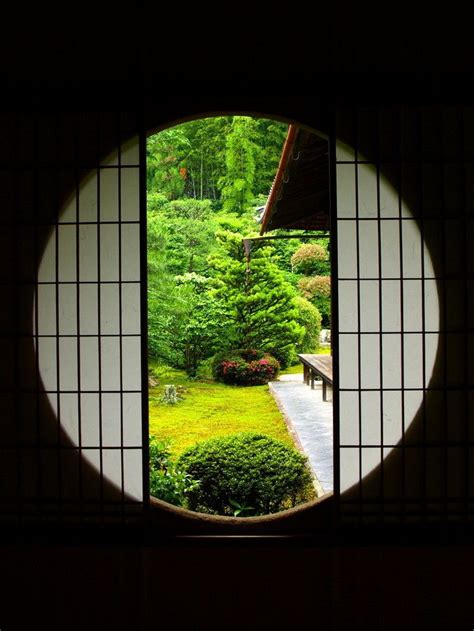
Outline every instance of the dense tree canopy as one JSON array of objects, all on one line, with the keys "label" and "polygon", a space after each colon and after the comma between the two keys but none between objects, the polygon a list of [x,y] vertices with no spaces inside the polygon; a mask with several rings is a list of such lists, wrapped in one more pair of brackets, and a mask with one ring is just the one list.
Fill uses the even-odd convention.
[{"label": "dense tree canopy", "polygon": [[227,303],[229,311],[229,318],[234,324],[237,346],[241,348],[256,348],[269,352],[279,360],[283,366],[287,365],[292,357],[295,344],[301,341],[304,335],[304,330],[297,322],[296,290],[285,279],[283,273],[272,259],[273,248],[261,246],[253,250],[250,262],[246,258],[242,242],[243,235],[221,231],[216,236],[222,247],[218,254],[210,257],[210,263],[216,274],[216,295]]},{"label": "dense tree canopy", "polygon": [[270,245],[255,244],[249,262],[245,256],[241,239],[257,232],[256,207],[264,203],[275,175],[287,129],[286,125],[270,120],[239,116],[228,116],[196,120],[161,132],[149,138],[147,148],[149,353],[163,363],[185,369],[192,375],[196,374],[199,364],[216,353],[232,348],[252,346],[273,353],[285,366],[302,350],[316,350],[321,320],[318,308],[324,306],[323,323],[328,321],[329,292],[327,286],[315,279],[329,275],[328,240],[323,238],[316,245],[308,238],[272,241]]}]

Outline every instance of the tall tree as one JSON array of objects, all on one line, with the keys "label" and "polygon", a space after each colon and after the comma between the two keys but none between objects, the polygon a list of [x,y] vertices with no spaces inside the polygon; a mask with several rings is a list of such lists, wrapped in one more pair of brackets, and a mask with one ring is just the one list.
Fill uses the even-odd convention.
[{"label": "tall tree", "polygon": [[256,121],[250,117],[236,116],[233,120],[230,132],[227,136],[225,153],[226,163],[226,172],[219,182],[221,187],[224,210],[242,214],[253,204],[255,193],[254,186],[256,162],[256,156],[258,152],[258,146],[255,141],[258,129]]},{"label": "tall tree", "polygon": [[256,348],[272,353],[285,367],[295,354],[295,344],[302,340],[305,330],[297,323],[298,311],[295,299],[297,291],[285,281],[283,273],[272,260],[272,248],[265,246],[257,246],[248,262],[242,244],[242,235],[221,230],[216,236],[222,248],[220,253],[211,256],[209,261],[216,274],[216,296],[226,302],[230,319],[234,324],[237,342],[241,348]]}]

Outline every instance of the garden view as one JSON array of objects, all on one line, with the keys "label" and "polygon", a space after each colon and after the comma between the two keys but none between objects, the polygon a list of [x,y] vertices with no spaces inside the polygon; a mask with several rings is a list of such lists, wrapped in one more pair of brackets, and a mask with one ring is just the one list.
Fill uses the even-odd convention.
[{"label": "garden view", "polygon": [[[312,475],[304,455],[300,452],[267,385],[283,373],[301,372],[297,354],[318,352],[321,328],[330,327],[330,282],[329,237],[313,233],[296,238],[252,241],[250,257],[243,247],[243,238],[258,238],[261,215],[276,172],[287,133],[288,125],[272,120],[242,116],[221,116],[184,123],[149,137],[147,149],[148,295],[150,446],[150,489],[153,496],[175,505],[204,513],[245,517],[273,513],[315,498]],[[285,236],[289,232],[275,231],[272,235]]]}]

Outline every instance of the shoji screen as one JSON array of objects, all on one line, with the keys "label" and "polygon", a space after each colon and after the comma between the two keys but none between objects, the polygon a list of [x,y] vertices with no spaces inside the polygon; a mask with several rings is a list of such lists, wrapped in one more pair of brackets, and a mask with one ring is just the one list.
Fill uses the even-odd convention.
[{"label": "shoji screen", "polygon": [[143,490],[141,327],[140,212],[140,155],[137,123],[134,115],[113,112],[63,115],[16,115],[11,118],[8,162],[3,173],[8,197],[2,205],[2,266],[5,313],[3,362],[6,370],[2,388],[4,453],[2,459],[5,513],[24,519],[129,519],[142,510]]},{"label": "shoji screen", "polygon": [[472,447],[473,324],[472,295],[473,254],[472,187],[474,139],[471,112],[449,109],[389,109],[385,110],[342,110],[338,113],[336,161],[339,352],[339,441],[340,508],[343,521],[467,519],[472,513],[473,480]]}]

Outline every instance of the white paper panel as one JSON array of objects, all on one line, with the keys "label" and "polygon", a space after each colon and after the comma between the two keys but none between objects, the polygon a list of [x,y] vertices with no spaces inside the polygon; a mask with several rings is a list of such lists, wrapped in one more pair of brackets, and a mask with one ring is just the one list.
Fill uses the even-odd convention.
[{"label": "white paper panel", "polygon": [[99,389],[99,342],[98,338],[90,337],[82,337],[80,340],[80,346],[81,362],[80,366],[81,382],[81,389],[96,391]]},{"label": "white paper panel", "polygon": [[100,287],[101,319],[101,335],[112,334],[118,335],[120,331],[120,327],[119,323],[120,317],[119,290],[119,286],[115,283],[110,284],[102,283]]},{"label": "white paper panel", "polygon": [[119,228],[117,224],[102,224],[100,227],[100,277],[101,281],[119,281]]},{"label": "white paper panel", "polygon": [[122,350],[126,365],[123,376],[123,385],[125,390],[140,390],[141,382],[141,341],[139,337],[132,337],[122,336]]},{"label": "white paper panel", "polygon": [[122,221],[133,221],[137,222],[139,219],[139,170],[133,168],[121,169],[121,217]]},{"label": "white paper panel", "polygon": [[376,332],[380,331],[380,320],[379,307],[380,303],[379,296],[379,281],[362,280],[359,287],[360,295],[361,312],[360,317],[360,328],[361,332]]},{"label": "white paper panel", "polygon": [[141,411],[142,408],[141,393],[123,393],[123,400],[124,431],[123,442],[124,445],[130,447],[142,446],[142,434]]},{"label": "white paper panel", "polygon": [[[97,221],[97,205],[98,195],[97,176],[95,172],[87,176],[81,183],[79,191],[79,222],[93,222]],[[68,206],[70,208],[75,208],[76,204],[76,200],[75,197]]]},{"label": "white paper panel", "polygon": [[77,337],[59,337],[59,358],[60,390],[73,390],[77,391],[78,387],[77,354]]},{"label": "white paper panel", "polygon": [[402,283],[398,280],[382,280],[382,319],[384,332],[399,332],[401,329],[401,310],[402,288]]},{"label": "white paper panel", "polygon": [[358,205],[359,218],[375,218],[378,216],[377,183],[376,170],[373,164],[359,164],[357,174],[359,207]]},{"label": "white paper panel", "polygon": [[[54,410],[59,411],[62,429],[72,442],[77,444],[80,428],[83,447],[99,448],[101,427],[103,447],[117,447],[116,451],[105,450],[102,457],[104,477],[117,486],[121,486],[121,447],[137,447],[132,454],[127,454],[126,485],[134,498],[141,498],[142,480],[141,392],[140,290],[139,168],[119,169],[118,151],[103,162],[103,167],[109,167],[115,162],[117,168],[103,168],[91,171],[80,183],[78,199],[74,190],[61,213],[62,223],[52,231],[41,261],[38,278],[44,282],[60,282],[56,302],[56,286],[41,285],[36,290],[39,335],[56,335],[56,314],[59,320],[59,334],[68,337],[38,339],[38,349],[41,377],[47,390],[56,390],[58,365],[60,394],[59,406],[53,401],[54,395],[47,395]],[[120,163],[138,165],[138,144],[136,138],[124,144]],[[99,450],[84,449],[83,457],[98,470],[100,461]],[[138,223],[119,226],[119,217],[124,221],[134,221]],[[65,225],[65,221],[75,222],[77,207],[79,224]],[[80,374],[78,374],[78,332],[80,349]],[[122,273],[122,280],[135,282],[122,284],[120,298],[119,281]],[[131,336],[120,339],[120,319],[123,333]],[[56,231],[58,235],[58,248],[56,248]],[[59,361],[57,366],[57,339]],[[124,390],[120,393],[121,379]],[[77,241],[80,249],[76,254]]]},{"label": "white paper panel", "polygon": [[380,387],[380,336],[377,334],[361,334],[360,338],[361,388],[376,388]]},{"label": "white paper panel", "polygon": [[138,281],[140,278],[140,252],[139,247],[140,241],[139,226],[136,224],[122,224],[121,228],[122,238],[122,244],[128,244],[126,248],[122,247],[122,281]]},{"label": "white paper panel", "polygon": [[132,499],[139,501],[143,501],[143,482],[142,453],[141,449],[133,450],[127,449],[123,451],[124,469],[124,475],[125,481],[124,490],[127,495]]},{"label": "white paper panel", "polygon": [[61,225],[57,227],[58,235],[58,267],[57,274],[59,282],[72,281],[77,281],[76,250],[76,227],[69,225]]},{"label": "white paper panel", "polygon": [[383,404],[383,422],[384,444],[389,445],[395,445],[399,442],[402,431],[402,396],[401,391],[391,391],[387,390],[382,392]]},{"label": "white paper panel", "polygon": [[99,393],[84,393],[80,395],[81,403],[81,409],[82,445],[85,447],[98,447],[100,443],[100,426],[99,403]]},{"label": "white paper panel", "polygon": [[365,221],[361,220],[359,223],[359,260],[360,278],[379,278],[378,242],[378,224],[374,221]]},{"label": "white paper panel", "polygon": [[139,283],[124,283],[122,286],[122,333],[125,335],[136,335],[140,333],[141,329],[140,295],[140,287]]},{"label": "white paper panel", "polygon": [[37,300],[38,332],[39,335],[54,335],[57,333],[56,328],[56,285],[39,285],[37,289]]},{"label": "white paper panel", "polygon": [[356,281],[339,281],[338,286],[339,320],[339,332],[355,332],[358,328],[358,319],[357,315],[358,303],[358,285]]},{"label": "white paper panel", "polygon": [[97,235],[98,231],[96,225],[79,225],[79,277],[81,281],[90,281],[97,282],[98,278],[98,254]]},{"label": "white paper panel", "polygon": [[121,397],[120,393],[102,393],[102,435],[103,445],[109,447],[120,447],[121,443]]},{"label": "white paper panel", "polygon": [[337,164],[337,189],[338,211],[338,218],[355,217],[356,215],[356,190],[355,186],[356,182],[356,174],[355,165],[351,164]]},{"label": "white paper panel", "polygon": [[358,352],[358,336],[354,334],[340,334],[339,339],[339,360],[340,382],[340,388],[343,389],[359,388]]},{"label": "white paper panel", "polygon": [[59,296],[58,314],[59,318],[59,335],[77,335],[77,286],[74,284],[62,284],[58,286]]},{"label": "white paper panel", "polygon": [[110,221],[117,222],[119,218],[119,169],[110,168],[100,170],[100,221],[103,222]]},{"label": "white paper panel", "polygon": [[80,302],[80,333],[83,335],[98,335],[98,285],[94,284],[81,284],[79,288]]},{"label": "white paper panel", "polygon": [[380,392],[368,391],[363,391],[361,394],[362,431],[362,445],[371,445],[380,443],[381,437],[381,417]]},{"label": "white paper panel", "polygon": [[357,263],[356,230],[356,225],[355,221],[338,221],[338,249],[337,253],[338,259],[338,272],[340,278],[357,279]]},{"label": "white paper panel", "polygon": [[344,421],[340,427],[340,441],[341,445],[358,445],[360,440],[359,435],[359,393],[351,391],[341,391],[339,396],[340,416]]}]

